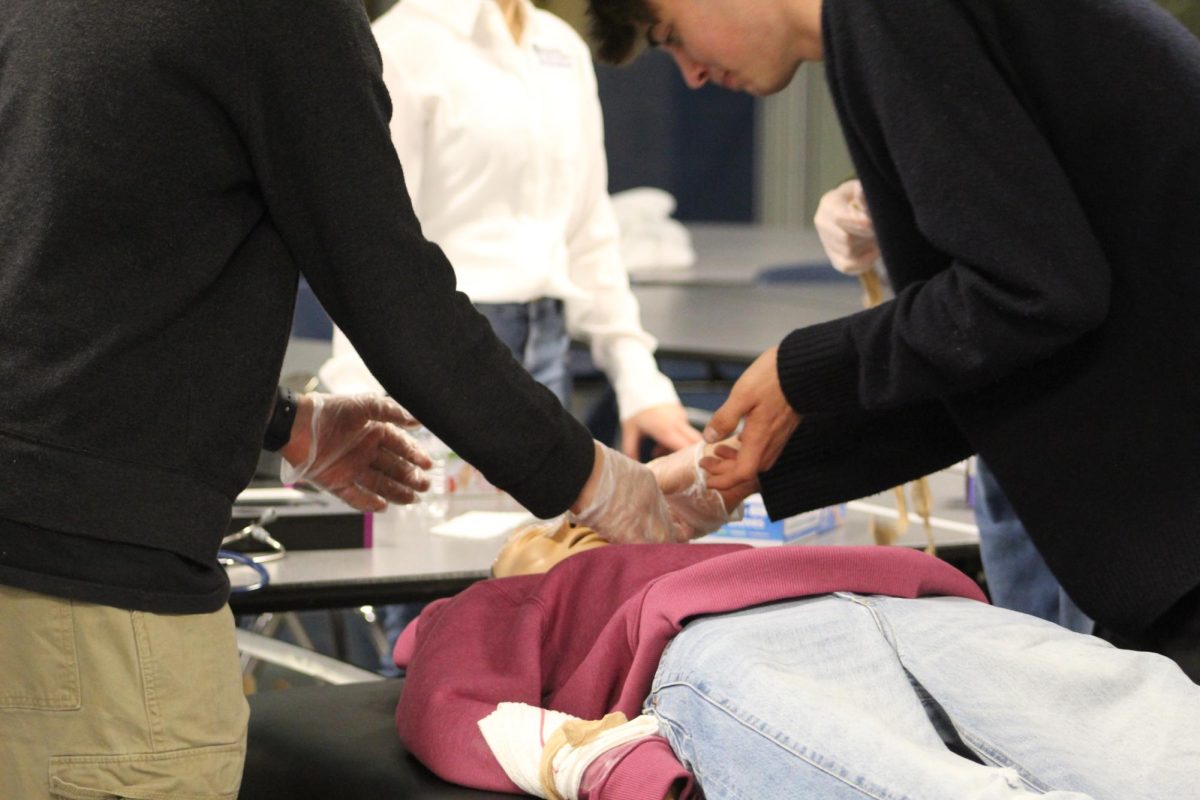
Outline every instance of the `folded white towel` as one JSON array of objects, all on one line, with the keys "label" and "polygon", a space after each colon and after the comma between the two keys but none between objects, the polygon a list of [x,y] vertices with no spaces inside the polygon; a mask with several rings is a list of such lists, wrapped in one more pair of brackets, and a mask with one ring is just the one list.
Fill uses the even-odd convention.
[{"label": "folded white towel", "polygon": [[640,187],[614,194],[612,200],[620,231],[622,256],[627,270],[631,274],[656,270],[674,270],[690,268],[697,261],[690,234],[680,222],[670,218],[676,207],[675,197],[663,190],[651,187]]},{"label": "folded white towel", "polygon": [[691,241],[690,234],[682,224],[672,219],[663,219],[652,224],[636,222],[627,233],[622,229],[621,252],[627,271],[633,275],[656,270],[676,270],[692,268],[697,260]]},{"label": "folded white towel", "polygon": [[612,204],[618,219],[622,224],[627,221],[663,219],[670,217],[677,207],[675,198],[669,193],[656,187],[638,187],[612,194]]}]

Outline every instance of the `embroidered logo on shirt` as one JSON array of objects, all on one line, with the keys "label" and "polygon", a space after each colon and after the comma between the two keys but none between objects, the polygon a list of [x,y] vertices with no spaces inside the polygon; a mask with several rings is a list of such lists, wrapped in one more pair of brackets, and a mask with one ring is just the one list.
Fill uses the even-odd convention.
[{"label": "embroidered logo on shirt", "polygon": [[556,48],[540,46],[534,43],[532,47],[542,65],[550,67],[571,67],[573,62],[569,54]]}]

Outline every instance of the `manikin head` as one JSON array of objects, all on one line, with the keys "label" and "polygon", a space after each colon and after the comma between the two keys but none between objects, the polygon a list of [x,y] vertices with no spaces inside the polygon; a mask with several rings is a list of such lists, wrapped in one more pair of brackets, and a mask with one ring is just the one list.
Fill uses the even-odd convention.
[{"label": "manikin head", "polygon": [[727,88],[757,95],[773,94],[785,88],[803,61],[821,60],[821,0],[588,0],[592,31],[601,59],[617,64],[631,59],[645,43],[663,48],[674,58],[687,84],[694,89],[712,81]]},{"label": "manikin head", "polygon": [[[654,460],[649,466],[681,531],[688,531],[692,537],[710,531],[731,519],[729,509],[733,509],[740,519],[740,505],[747,496],[759,488],[756,478],[723,490],[707,489],[707,473],[722,470],[733,463],[740,449],[740,440],[735,436],[716,443],[688,447]],[[492,575],[497,578],[545,572],[568,556],[607,545],[608,541],[589,528],[570,523],[564,517],[529,525],[516,531],[503,546],[493,565]]]},{"label": "manikin head", "polygon": [[589,528],[575,525],[562,518],[547,522],[532,524],[513,533],[499,552],[492,568],[492,575],[497,578],[545,572],[564,559],[579,552],[609,545]]}]

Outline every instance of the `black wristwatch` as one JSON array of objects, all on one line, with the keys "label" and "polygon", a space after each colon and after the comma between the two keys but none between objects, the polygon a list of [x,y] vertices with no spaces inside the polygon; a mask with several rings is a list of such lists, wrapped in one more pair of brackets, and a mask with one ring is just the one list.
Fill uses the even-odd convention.
[{"label": "black wristwatch", "polygon": [[298,400],[295,392],[283,386],[278,386],[274,407],[264,436],[263,449],[274,452],[286,445],[291,436],[291,432],[298,407]]}]

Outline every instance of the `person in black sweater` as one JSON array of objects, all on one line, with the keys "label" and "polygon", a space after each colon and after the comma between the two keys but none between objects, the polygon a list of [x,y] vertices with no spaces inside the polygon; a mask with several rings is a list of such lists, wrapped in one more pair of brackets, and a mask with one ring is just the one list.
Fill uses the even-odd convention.
[{"label": "person in black sweater", "polygon": [[[989,599],[998,606],[1034,615],[1082,633],[1093,633],[1094,622],[1082,613],[1051,572],[984,461],[976,458],[973,467],[971,503],[978,530],[979,555],[984,571]],[[853,178],[826,192],[820,200],[814,218],[814,227],[833,266],[844,274],[863,275],[879,269],[879,250],[860,182]]]},{"label": "person in black sweater", "polygon": [[[359,0],[219,0],[203,3],[0,0],[0,743],[0,797],[171,796],[235,797],[244,745],[245,710],[227,598],[230,585],[215,556],[235,498],[251,477],[265,438],[300,273],[390,394],[498,486],[543,518],[572,508],[581,518],[648,517],[663,539],[680,538],[650,471],[602,446],[523,370],[455,285],[453,268],[420,231],[388,131],[390,104],[366,14]],[[282,445],[306,475],[359,505],[376,506],[393,490],[403,495],[415,488],[384,485],[392,459],[333,470],[306,447],[309,405],[302,403]],[[371,427],[376,408],[346,430],[353,439]],[[352,452],[371,454],[376,432]]]},{"label": "person in black sweater", "polygon": [[667,49],[692,87],[711,82],[761,95],[780,90],[804,61],[824,60],[832,95],[869,207],[896,298],[872,310],[793,332],[749,367],[713,420],[707,438],[723,436],[744,418],[743,448],[736,459],[713,464],[715,487],[758,475],[770,514],[781,516],[881,490],[978,452],[986,460],[1048,564],[1072,598],[1114,642],[1166,652],[1200,681],[1200,373],[1193,364],[1200,347],[1200,227],[1193,219],[1200,204],[1200,41],[1149,0],[763,0],[589,0],[601,56],[619,62],[646,40]]}]

